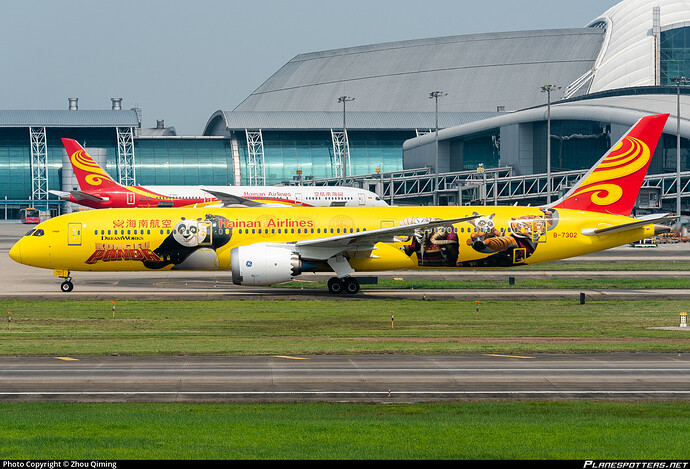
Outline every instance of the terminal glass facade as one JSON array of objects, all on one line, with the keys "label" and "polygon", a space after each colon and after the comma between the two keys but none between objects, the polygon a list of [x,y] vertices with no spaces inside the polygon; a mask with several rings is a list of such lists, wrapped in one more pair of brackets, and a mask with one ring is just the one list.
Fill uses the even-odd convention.
[{"label": "terminal glass facade", "polygon": [[[15,200],[27,200],[31,198],[32,184],[31,161],[31,143],[29,129],[25,128],[0,128],[0,199]],[[61,190],[62,180],[62,161],[64,149],[61,141],[62,137],[73,138],[90,147],[102,147],[107,148],[108,152],[117,152],[116,140],[112,129],[47,128],[46,133],[47,175],[49,189]]]},{"label": "terminal glass facade", "polygon": [[[302,178],[309,177],[316,179],[334,178],[336,174],[333,166],[334,156],[333,144],[330,131],[269,131],[262,131],[266,184],[271,185],[294,180],[300,169]],[[350,169],[347,174],[357,175],[375,173],[377,166],[385,172],[402,170],[402,146],[404,141],[415,136],[413,131],[392,131],[388,132],[374,131],[348,131],[350,154]],[[242,184],[248,185],[247,148],[246,141],[239,139],[242,165]]]},{"label": "terminal glass facade", "polygon": [[[581,170],[590,168],[608,151],[611,145],[610,136],[610,130],[608,124],[598,122],[573,120],[553,120],[551,124],[551,171]],[[547,147],[546,143],[547,125],[545,121],[534,123],[534,173],[546,173],[547,169],[546,159],[547,155]]]},{"label": "terminal glass facade", "polygon": [[492,132],[481,135],[476,135],[464,140],[462,167],[458,167],[457,163],[453,164],[453,158],[451,158],[451,171],[473,170],[478,168],[480,163],[486,168],[494,168],[499,166],[500,148],[500,130],[495,128]]},{"label": "terminal glass facade", "polygon": [[690,27],[681,27],[667,30],[661,32],[660,50],[660,85],[666,85],[673,84],[671,78],[684,76],[690,79]]},{"label": "terminal glass facade", "polygon": [[[222,138],[196,138],[163,137],[159,138],[143,138],[135,139],[136,178],[139,185],[227,185],[233,183],[233,173],[232,154],[229,140]],[[109,162],[117,162],[117,152],[113,158],[109,156]],[[112,174],[117,174],[114,167],[115,172],[108,171]]]}]

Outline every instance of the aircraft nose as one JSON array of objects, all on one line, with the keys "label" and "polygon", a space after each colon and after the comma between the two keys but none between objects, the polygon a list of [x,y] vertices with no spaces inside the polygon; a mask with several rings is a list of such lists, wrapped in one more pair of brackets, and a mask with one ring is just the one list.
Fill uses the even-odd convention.
[{"label": "aircraft nose", "polygon": [[21,253],[20,242],[17,242],[10,250],[9,254],[10,258],[16,262],[21,263],[22,263],[21,257]]}]

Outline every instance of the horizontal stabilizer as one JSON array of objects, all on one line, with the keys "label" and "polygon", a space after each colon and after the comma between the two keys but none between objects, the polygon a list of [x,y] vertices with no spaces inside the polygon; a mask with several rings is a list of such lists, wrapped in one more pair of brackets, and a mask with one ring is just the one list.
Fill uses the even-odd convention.
[{"label": "horizontal stabilizer", "polygon": [[657,223],[661,223],[676,220],[678,216],[665,214],[666,215],[658,215],[637,220],[633,222],[620,225],[610,226],[602,228],[592,229],[583,229],[582,233],[589,236],[618,233],[634,229],[647,225]]},{"label": "horizontal stabilizer", "polygon": [[96,202],[103,202],[109,200],[107,197],[100,197],[86,192],[80,191],[71,191],[71,195],[73,196],[75,200],[79,201],[80,200],[90,200]]},{"label": "horizontal stabilizer", "polygon": [[86,192],[80,191],[72,191],[68,192],[53,190],[49,190],[49,192],[57,196],[63,200],[67,201],[71,201],[70,195],[74,198],[75,201],[88,200],[96,202],[103,202],[109,200],[108,198],[100,197]]},{"label": "horizontal stabilizer", "polygon": [[63,200],[68,201],[70,200],[70,194],[69,192],[54,190],[49,190],[48,192],[54,195]]}]

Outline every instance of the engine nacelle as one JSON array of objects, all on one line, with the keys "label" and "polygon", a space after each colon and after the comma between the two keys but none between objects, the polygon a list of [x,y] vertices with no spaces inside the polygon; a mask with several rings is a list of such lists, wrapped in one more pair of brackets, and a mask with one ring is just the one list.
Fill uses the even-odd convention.
[{"label": "engine nacelle", "polygon": [[260,243],[251,245],[235,247],[231,251],[232,282],[237,285],[271,285],[289,281],[302,272],[302,262],[299,256],[287,246],[273,245],[266,243]]}]

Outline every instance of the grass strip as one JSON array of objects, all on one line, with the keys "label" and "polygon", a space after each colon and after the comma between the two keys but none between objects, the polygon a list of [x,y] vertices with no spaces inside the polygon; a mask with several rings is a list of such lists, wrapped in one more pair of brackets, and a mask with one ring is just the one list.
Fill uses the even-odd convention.
[{"label": "grass strip", "polygon": [[0,332],[0,356],[168,355],[173,354],[218,355],[410,353],[596,353],[619,352],[674,352],[689,349],[690,331],[678,328],[680,313],[689,311],[686,300],[588,300],[583,306],[577,299],[541,300],[388,300],[340,298],[331,300],[276,300],[148,301],[63,300],[55,301],[9,300],[2,305],[11,320]]},{"label": "grass strip", "polygon": [[690,432],[690,403],[542,402],[466,402],[445,404],[391,404],[387,405],[307,403],[303,404],[144,404],[140,403],[120,404],[20,403],[0,404],[0,425],[6,437],[0,440],[0,453],[4,459],[77,460],[178,459],[467,459],[656,460],[684,460],[690,452],[690,440],[684,437]]}]

